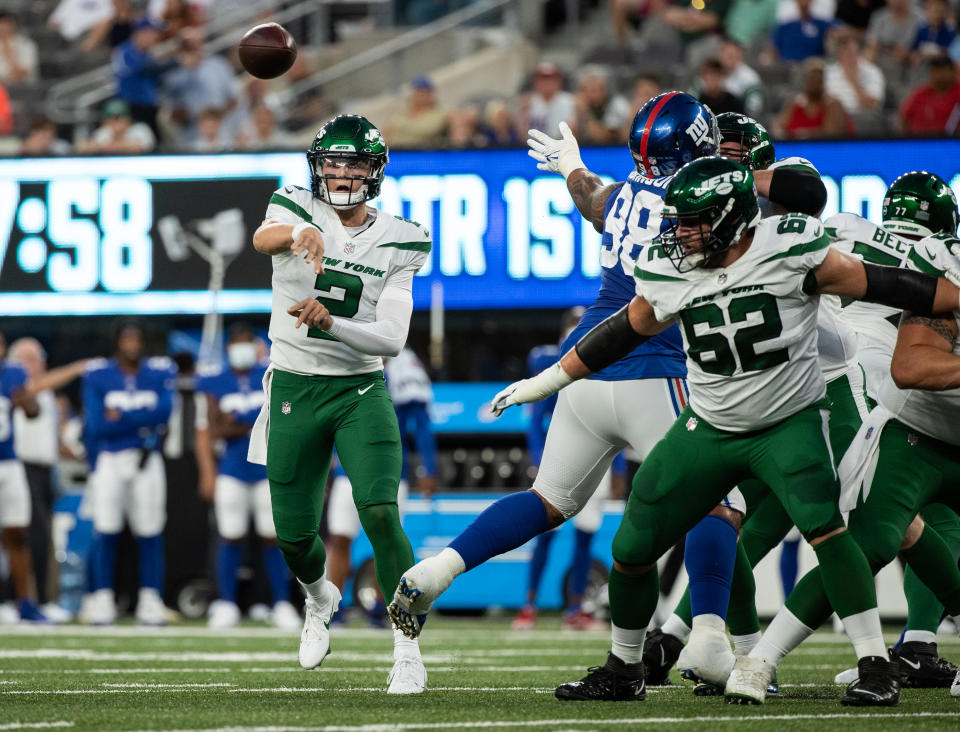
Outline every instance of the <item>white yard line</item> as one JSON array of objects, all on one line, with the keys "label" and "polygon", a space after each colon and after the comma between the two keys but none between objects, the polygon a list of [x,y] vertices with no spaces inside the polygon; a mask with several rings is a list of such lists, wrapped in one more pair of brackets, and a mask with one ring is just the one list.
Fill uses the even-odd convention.
[{"label": "white yard line", "polygon": [[0,724],[0,730],[40,729],[59,728],[67,728],[75,726],[73,722],[65,721],[56,721],[53,722],[19,723],[10,723]]}]

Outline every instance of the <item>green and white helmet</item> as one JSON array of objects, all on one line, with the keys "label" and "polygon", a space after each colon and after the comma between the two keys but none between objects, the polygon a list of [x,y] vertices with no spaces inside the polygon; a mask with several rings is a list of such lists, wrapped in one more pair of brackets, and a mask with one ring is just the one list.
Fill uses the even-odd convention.
[{"label": "green and white helmet", "polygon": [[[751,170],[764,170],[775,161],[775,152],[774,145],[766,128],[754,118],[738,113],[728,112],[717,115],[717,122],[720,135],[720,155],[737,160]],[[724,152],[724,145],[739,144],[739,154],[731,151],[729,155]]]},{"label": "green and white helmet", "polygon": [[[310,148],[306,153],[311,175],[311,189],[314,195],[335,208],[351,208],[378,196],[384,176],[384,170],[388,160],[388,148],[381,132],[364,117],[357,115],[338,115],[325,123],[318,132]],[[360,179],[364,182],[356,192],[331,190],[331,181],[338,181],[340,185],[349,185],[350,181]],[[323,175],[324,161],[345,169],[342,173]],[[363,168],[360,175],[346,171],[346,166]]]},{"label": "green and white helmet", "polygon": [[[680,273],[685,273],[701,266],[709,267],[749,229],[756,225],[761,217],[754,180],[750,170],[739,162],[714,156],[692,161],[678,171],[667,188],[661,215],[668,227],[659,237],[660,246]],[[697,225],[699,235],[678,237],[680,226]]]},{"label": "green and white helmet", "polygon": [[956,234],[959,220],[957,198],[949,185],[941,178],[935,174],[924,171],[912,171],[899,176],[888,189],[883,200],[882,213],[882,227],[890,232],[918,239],[938,233]]}]

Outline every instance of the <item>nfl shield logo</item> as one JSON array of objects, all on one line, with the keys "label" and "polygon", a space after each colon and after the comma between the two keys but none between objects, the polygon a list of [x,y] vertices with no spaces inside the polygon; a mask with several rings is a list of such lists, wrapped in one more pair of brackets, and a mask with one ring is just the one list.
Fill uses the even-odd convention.
[{"label": "nfl shield logo", "polygon": [[287,401],[283,401],[281,405],[281,413],[287,415],[291,413],[292,409],[291,402]]},{"label": "nfl shield logo", "polygon": [[698,424],[698,420],[694,417],[690,417],[686,423],[686,429],[689,431],[693,431],[697,428]]},{"label": "nfl shield logo", "polygon": [[909,445],[914,446],[918,444],[919,440],[918,436],[914,433],[909,433],[907,439]]},{"label": "nfl shield logo", "polygon": [[726,282],[727,278],[727,274],[725,273],[721,273],[718,277],[718,282],[719,284],[723,284]]},{"label": "nfl shield logo", "polygon": [[352,242],[347,242],[344,246],[344,251],[346,254],[350,254],[354,253],[355,249],[355,244]]},{"label": "nfl shield logo", "polygon": [[865,435],[865,440],[870,440],[874,431],[874,427],[870,426],[872,427],[869,427]]}]

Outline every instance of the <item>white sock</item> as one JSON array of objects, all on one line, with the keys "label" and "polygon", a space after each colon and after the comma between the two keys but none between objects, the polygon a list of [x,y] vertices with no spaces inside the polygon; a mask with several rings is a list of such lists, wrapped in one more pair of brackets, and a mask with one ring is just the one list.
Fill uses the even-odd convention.
[{"label": "white sock", "polygon": [[732,635],[734,644],[735,656],[748,655],[758,643],[763,635],[758,631],[747,635]]},{"label": "white sock", "polygon": [[685,644],[690,634],[691,629],[680,617],[672,613],[663,625],[661,629],[663,633],[674,636]]},{"label": "white sock", "polygon": [[397,660],[401,658],[420,658],[420,652],[418,640],[409,638],[402,633],[401,631],[394,629],[394,659]]},{"label": "white sock", "polygon": [[326,576],[325,572],[318,579],[310,583],[299,582],[308,598],[314,600],[318,605],[322,605],[329,601],[330,593],[327,587]]},{"label": "white sock", "polygon": [[759,658],[775,666],[779,664],[786,655],[815,631],[804,624],[784,606],[777,614],[749,654],[750,658]]},{"label": "white sock", "polygon": [[930,631],[906,630],[904,637],[904,642],[936,643],[936,633]]},{"label": "white sock", "polygon": [[692,617],[692,623],[693,629],[698,629],[717,630],[721,632],[725,632],[726,628],[725,620],[716,614],[706,613]]},{"label": "white sock", "polygon": [[450,547],[446,547],[434,557],[424,560],[425,563],[429,562],[432,570],[438,571],[438,575],[435,579],[440,581],[444,590],[451,584],[454,579],[466,570],[465,563],[460,554]]},{"label": "white sock", "polygon": [[641,662],[646,629],[628,629],[620,628],[611,623],[612,653],[627,665]]},{"label": "white sock", "polygon": [[858,659],[870,656],[877,656],[887,660],[888,654],[882,635],[878,609],[875,607],[841,619],[848,636],[854,647]]}]

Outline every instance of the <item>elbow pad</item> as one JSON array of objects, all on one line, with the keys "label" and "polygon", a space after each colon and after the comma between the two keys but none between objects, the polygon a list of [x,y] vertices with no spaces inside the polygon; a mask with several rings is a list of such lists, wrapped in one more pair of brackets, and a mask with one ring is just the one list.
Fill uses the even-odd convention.
[{"label": "elbow pad", "polygon": [[806,172],[782,168],[774,169],[770,182],[769,200],[785,209],[790,213],[800,213],[818,217],[826,203],[826,189],[819,176]]},{"label": "elbow pad", "polygon": [[938,281],[937,277],[914,271],[871,264],[864,262],[867,286],[863,300],[910,311],[919,315],[926,316],[932,315]]},{"label": "elbow pad", "polygon": [[628,314],[628,306],[624,306],[616,313],[598,324],[576,343],[574,348],[583,363],[595,374],[629,354],[637,347],[650,338],[636,333],[630,324]]}]

